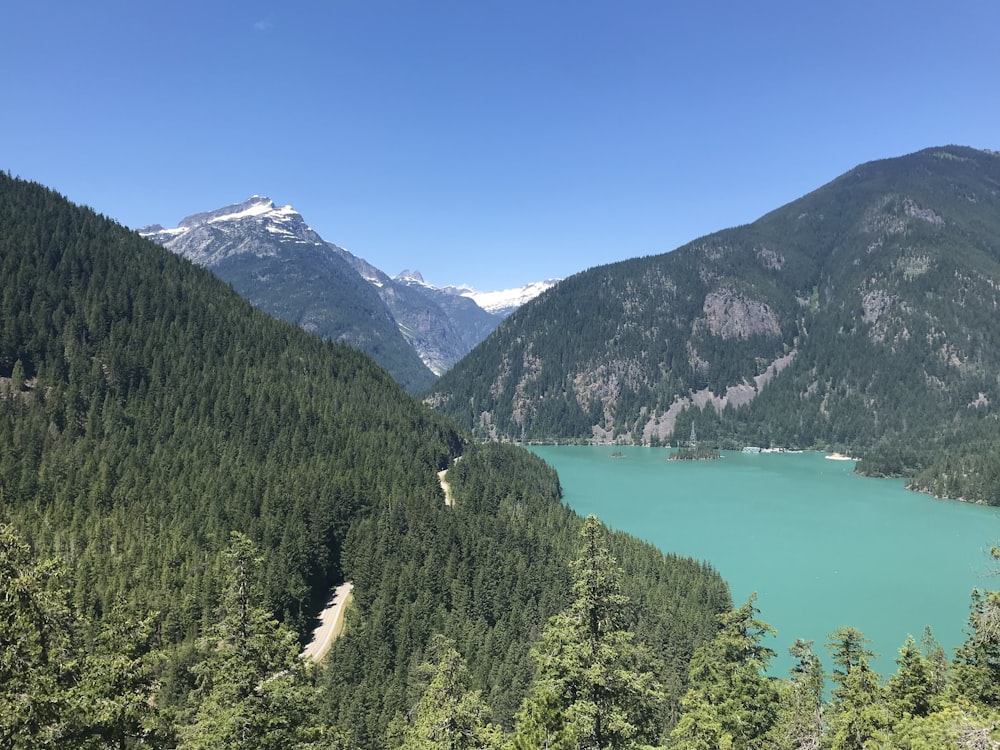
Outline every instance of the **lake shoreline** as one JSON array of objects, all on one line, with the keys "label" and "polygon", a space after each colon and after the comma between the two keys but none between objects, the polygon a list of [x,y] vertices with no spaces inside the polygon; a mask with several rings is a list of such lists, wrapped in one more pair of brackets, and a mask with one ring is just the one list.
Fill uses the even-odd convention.
[{"label": "lake shoreline", "polygon": [[756,591],[762,619],[777,628],[775,675],[792,666],[786,650],[797,637],[825,644],[827,635],[843,625],[855,626],[874,642],[873,650],[884,655],[876,665],[886,674],[895,669],[893,659],[908,634],[918,635],[929,624],[944,648],[953,649],[962,642],[972,588],[988,585],[982,576],[991,566],[983,551],[1000,539],[1000,509],[966,503],[938,503],[929,495],[907,490],[902,479],[869,478],[855,473],[849,457],[828,460],[828,453],[819,451],[754,453],[729,451],[717,462],[665,462],[666,451],[645,450],[648,446],[615,446],[616,458],[606,446],[546,446],[529,448],[558,471],[564,502],[581,515],[594,514],[611,528],[642,538],[663,551],[710,563],[729,582],[736,607]]}]

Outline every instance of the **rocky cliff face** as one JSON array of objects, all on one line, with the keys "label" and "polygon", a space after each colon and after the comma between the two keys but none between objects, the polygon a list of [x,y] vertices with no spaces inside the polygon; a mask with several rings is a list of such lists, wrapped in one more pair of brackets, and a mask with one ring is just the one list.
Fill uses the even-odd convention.
[{"label": "rocky cliff face", "polygon": [[405,271],[393,278],[361,259],[343,251],[345,258],[372,286],[394,318],[403,336],[428,368],[436,375],[444,373],[496,328],[503,316],[483,310],[473,300],[426,284],[418,272]]},{"label": "rocky cliff face", "polygon": [[744,340],[760,335],[777,338],[781,333],[780,321],[772,309],[764,302],[746,297],[728,288],[721,288],[706,294],[703,304],[704,316],[695,320],[695,328],[705,326],[710,333],[723,339],[740,339]]}]

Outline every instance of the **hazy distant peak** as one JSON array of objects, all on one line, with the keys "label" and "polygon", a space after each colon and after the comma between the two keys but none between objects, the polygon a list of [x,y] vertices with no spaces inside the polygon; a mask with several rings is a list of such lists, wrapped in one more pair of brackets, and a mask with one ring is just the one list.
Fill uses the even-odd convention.
[{"label": "hazy distant peak", "polygon": [[419,270],[413,270],[405,269],[395,276],[395,280],[403,282],[415,282],[427,285]]}]

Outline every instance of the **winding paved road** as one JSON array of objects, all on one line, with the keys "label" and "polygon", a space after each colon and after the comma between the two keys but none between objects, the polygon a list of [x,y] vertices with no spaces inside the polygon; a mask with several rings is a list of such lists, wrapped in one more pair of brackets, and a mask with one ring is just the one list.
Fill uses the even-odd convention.
[{"label": "winding paved road", "polygon": [[345,606],[353,590],[353,583],[345,582],[336,588],[326,606],[319,614],[320,623],[314,631],[312,640],[305,647],[300,656],[304,658],[311,658],[316,662],[321,661],[343,629],[343,619]]},{"label": "winding paved road", "polygon": [[[320,623],[314,631],[312,640],[306,645],[300,656],[304,658],[311,658],[316,662],[321,661],[343,629],[344,608],[353,590],[353,582],[345,582],[336,588],[327,604],[319,614]],[[450,487],[446,479],[447,469],[438,473],[441,486],[444,492],[446,505],[451,506],[454,501],[452,497]]]}]

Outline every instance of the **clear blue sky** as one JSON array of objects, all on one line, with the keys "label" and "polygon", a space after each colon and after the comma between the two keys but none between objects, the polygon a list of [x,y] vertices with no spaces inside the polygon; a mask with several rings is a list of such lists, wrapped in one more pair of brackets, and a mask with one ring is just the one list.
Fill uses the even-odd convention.
[{"label": "clear blue sky", "polygon": [[865,161],[951,143],[1000,150],[1000,4],[996,0],[788,2],[636,0],[288,0],[284,2],[25,1],[0,4],[0,169],[47,185],[133,228],[154,222],[173,227],[183,216],[263,194],[298,209],[320,234],[391,273],[418,267],[433,284],[468,283],[483,291],[568,275],[593,265],[670,250],[710,231],[749,222]]}]

